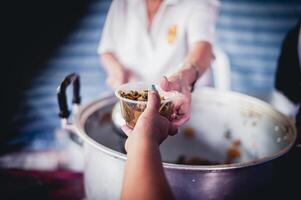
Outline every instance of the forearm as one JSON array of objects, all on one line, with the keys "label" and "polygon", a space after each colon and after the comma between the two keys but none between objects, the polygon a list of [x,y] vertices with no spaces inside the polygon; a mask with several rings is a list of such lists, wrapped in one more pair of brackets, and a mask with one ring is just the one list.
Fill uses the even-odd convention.
[{"label": "forearm", "polygon": [[123,200],[142,199],[154,199],[158,200],[162,199],[173,199],[172,194],[165,176],[161,160],[158,144],[150,140],[146,140],[140,141],[137,140],[131,144],[131,147],[127,155],[127,159],[125,171],[125,175],[123,185],[122,198]]},{"label": "forearm", "polygon": [[206,70],[210,65],[211,64],[212,56],[212,48],[210,43],[206,42],[197,42],[191,49],[185,59],[183,67],[182,67],[178,73],[180,74],[182,78],[186,80],[186,83],[190,85],[198,79]]},{"label": "forearm", "polygon": [[103,66],[107,73],[110,73],[116,70],[123,70],[124,68],[120,62],[118,60],[113,53],[108,53],[110,52],[101,54],[101,60],[103,64]]}]

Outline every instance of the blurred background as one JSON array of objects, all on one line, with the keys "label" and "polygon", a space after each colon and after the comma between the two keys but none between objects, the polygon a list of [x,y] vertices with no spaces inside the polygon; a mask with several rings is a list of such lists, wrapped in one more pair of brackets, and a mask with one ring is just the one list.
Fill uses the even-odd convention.
[{"label": "blurred background", "polygon": [[[25,166],[25,158],[29,159],[32,154],[39,158],[39,151],[51,155],[47,161],[42,157],[47,164],[39,167],[54,168],[59,165],[58,161],[50,161],[58,155],[54,153],[65,148],[66,142],[62,137],[56,95],[57,86],[68,73],[77,72],[81,77],[81,86],[82,105],[98,98],[103,92],[112,92],[105,84],[105,75],[99,57],[96,52],[107,12],[111,2],[110,0],[45,0],[41,1],[30,0],[16,3],[8,3],[2,8],[7,11],[4,17],[5,21],[3,31],[5,35],[3,43],[4,54],[1,67],[0,84],[2,94],[0,100],[1,105],[0,120],[0,151],[2,156],[0,160],[1,166],[12,167]],[[297,23],[301,16],[301,0],[222,0],[220,8],[220,13],[217,25],[217,36],[216,45],[229,60],[230,68],[231,90],[240,92],[257,97],[269,103],[271,94],[274,89],[274,80],[276,67],[282,41],[289,30]],[[26,162],[26,168],[34,167]]]}]

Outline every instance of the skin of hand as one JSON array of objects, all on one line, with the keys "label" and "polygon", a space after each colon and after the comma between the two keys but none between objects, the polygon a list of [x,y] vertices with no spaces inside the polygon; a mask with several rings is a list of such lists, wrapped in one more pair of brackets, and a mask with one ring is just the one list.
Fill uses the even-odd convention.
[{"label": "skin of hand", "polygon": [[159,150],[159,144],[170,135],[174,135],[178,130],[164,117],[160,115],[158,111],[160,104],[160,97],[156,91],[150,91],[147,107],[138,119],[133,131],[125,126],[124,125],[123,130],[128,136],[125,146],[127,153],[127,158],[121,199],[125,200],[130,199],[146,199],[144,200],[153,199],[173,199],[173,196],[164,173]]},{"label": "skin of hand", "polygon": [[113,53],[105,53],[101,55],[101,59],[104,65],[104,68],[107,73],[107,75],[106,84],[113,89],[117,89],[120,85],[128,82],[135,77],[134,73],[131,70],[127,69],[119,63],[117,59],[114,55]]},{"label": "skin of hand", "polygon": [[178,127],[182,125],[189,120],[190,116],[191,98],[191,87],[210,65],[212,58],[212,48],[209,42],[197,42],[191,49],[186,58],[184,66],[176,73],[169,77],[164,76],[161,78],[160,85],[163,90],[168,91],[174,90],[179,92],[180,94],[179,98],[174,102],[174,111],[172,117],[172,121],[173,125]]},{"label": "skin of hand", "polygon": [[128,138],[125,144],[126,152],[130,144],[134,140],[148,139],[152,141],[159,145],[170,135],[175,135],[178,131],[177,127],[173,124],[166,118],[159,113],[160,103],[160,98],[158,92],[152,87],[148,94],[148,98],[147,107],[138,119],[134,129],[133,130],[127,127],[126,125],[122,127],[122,129],[128,137]]},{"label": "skin of hand", "polygon": [[187,121],[189,120],[190,116],[191,97],[190,86],[187,81],[183,79],[181,75],[176,74],[168,78],[164,76],[161,79],[160,85],[162,89],[166,91],[170,91],[174,90],[179,92],[178,96],[174,102],[173,109],[174,110],[171,119],[174,126],[178,127],[182,125]]}]

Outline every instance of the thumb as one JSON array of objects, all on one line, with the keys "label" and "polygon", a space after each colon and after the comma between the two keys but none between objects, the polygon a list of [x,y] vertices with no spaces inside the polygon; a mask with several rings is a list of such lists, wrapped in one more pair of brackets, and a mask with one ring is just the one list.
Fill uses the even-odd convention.
[{"label": "thumb", "polygon": [[160,81],[160,85],[163,90],[165,91],[169,91],[174,90],[180,91],[180,84],[179,80],[177,76],[171,76],[168,78],[165,76],[163,76]]},{"label": "thumb", "polygon": [[160,107],[160,97],[157,90],[156,89],[154,85],[151,85],[151,88],[149,92],[148,93],[148,99],[147,106],[146,110],[151,111],[158,111]]},{"label": "thumb", "polygon": [[163,90],[167,91],[171,90],[169,81],[167,77],[165,76],[163,76],[160,81],[160,85]]}]

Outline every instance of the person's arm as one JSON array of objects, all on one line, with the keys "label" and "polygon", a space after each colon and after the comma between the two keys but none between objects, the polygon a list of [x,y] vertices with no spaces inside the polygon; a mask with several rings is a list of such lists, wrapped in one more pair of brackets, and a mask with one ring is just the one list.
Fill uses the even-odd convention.
[{"label": "person's arm", "polygon": [[122,41],[122,35],[119,33],[124,29],[123,25],[124,23],[123,21],[125,13],[124,14],[125,1],[121,0],[114,0],[111,4],[107,15],[100,42],[99,46],[97,51],[100,56],[103,65],[102,65],[107,74],[106,82],[111,88],[115,89],[120,85],[124,83],[128,82],[131,74],[129,70],[119,61],[117,56],[118,44],[121,39]]},{"label": "person's arm", "polygon": [[212,48],[210,43],[206,42],[198,42],[193,45],[186,58],[183,67],[178,71],[174,74],[168,78],[164,76],[161,79],[161,84],[162,89],[167,91],[174,90],[178,91],[182,94],[183,98],[179,98],[174,107],[174,108],[177,113],[174,114],[173,125],[180,126],[189,120],[190,114],[191,96],[191,92],[194,88],[194,84],[210,65],[212,58]]},{"label": "person's arm", "polygon": [[183,64],[182,68],[170,77],[162,77],[160,85],[163,89],[167,91],[172,90],[176,90],[180,92],[183,96],[183,98],[179,98],[178,102],[176,103],[173,124],[179,126],[183,125],[190,117],[191,91],[193,90],[194,84],[204,72],[210,65],[213,57],[212,48],[212,44],[214,40],[215,30],[215,25],[217,17],[217,13],[219,5],[219,1],[212,0],[212,1],[205,3],[202,1],[196,1],[191,4],[190,15],[189,19],[187,23],[187,42],[189,50]]},{"label": "person's arm", "polygon": [[[191,90],[193,86],[193,85],[206,70],[210,65],[213,57],[211,44],[208,42],[202,41],[194,44],[191,49],[187,55],[183,65],[181,69],[172,76],[175,76],[181,79],[182,84],[182,87],[187,87],[187,89]],[[171,76],[170,79],[172,78]]]},{"label": "person's arm", "polygon": [[164,200],[173,199],[172,194],[165,176],[161,162],[161,160],[158,143],[152,140],[144,139],[139,140],[134,140],[131,144],[130,150],[128,152],[124,179],[122,197],[123,200],[141,199],[147,200],[148,199]]},{"label": "person's arm", "polygon": [[121,84],[126,83],[128,82],[132,75],[132,73],[121,64],[118,60],[113,53],[107,52],[101,54],[101,60],[103,64],[103,66],[107,74],[106,84],[107,83],[110,87],[114,89],[121,85]]},{"label": "person's arm", "polygon": [[154,92],[149,92],[148,104],[146,109],[139,118],[133,130],[123,127],[123,129],[128,136],[125,147],[127,151],[127,159],[125,168],[125,172],[121,197],[122,200],[127,200],[140,199],[149,200],[147,199],[166,200],[173,199],[173,196],[164,173],[159,150],[159,144],[170,134],[174,134],[176,131],[168,120],[159,114],[158,110],[160,105],[160,99],[158,93]]}]

